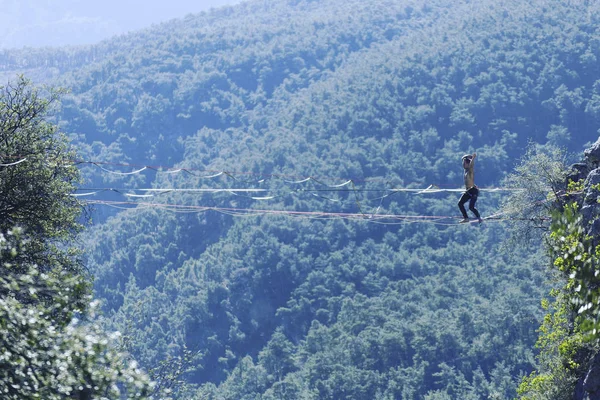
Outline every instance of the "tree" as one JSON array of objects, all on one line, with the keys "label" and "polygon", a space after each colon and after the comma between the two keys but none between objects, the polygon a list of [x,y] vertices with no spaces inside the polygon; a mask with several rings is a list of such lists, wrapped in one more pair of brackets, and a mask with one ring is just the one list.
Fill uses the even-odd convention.
[{"label": "tree", "polygon": [[5,233],[16,225],[24,228],[28,236],[27,250],[19,255],[46,272],[58,267],[76,273],[82,272],[82,265],[75,250],[58,244],[71,239],[82,229],[78,221],[82,209],[76,198],[71,195],[79,178],[79,171],[73,162],[74,152],[70,149],[64,136],[57,133],[57,126],[49,123],[46,118],[51,106],[56,103],[61,92],[53,89],[43,90],[32,86],[31,82],[21,76],[16,81],[0,88],[0,232]]},{"label": "tree", "polygon": [[272,338],[267,345],[259,354],[259,361],[264,366],[268,373],[272,375],[276,381],[280,381],[291,371],[295,370],[295,365],[293,357],[294,352],[293,345],[281,332],[275,332]]},{"label": "tree", "polygon": [[576,203],[566,204],[563,211],[554,211],[550,237],[548,243],[553,256],[553,264],[560,287],[550,291],[551,301],[544,299],[542,303],[547,313],[539,330],[540,334],[536,345],[540,350],[538,357],[539,364],[536,371],[524,377],[518,391],[521,399],[551,398],[556,399],[572,399],[578,379],[585,374],[591,360],[598,337],[597,328],[599,324],[598,316],[600,308],[598,304],[598,279],[593,266],[597,264],[598,253],[590,243],[592,239],[584,234],[581,216]]},{"label": "tree", "polygon": [[[92,322],[94,305],[84,314],[76,314],[73,310],[73,296],[78,294],[79,278],[65,271],[45,273],[32,264],[19,264],[23,258],[18,255],[27,245],[20,229],[15,229],[0,237],[0,345],[3,350],[0,356],[0,394],[3,399],[11,400],[44,399],[48,400],[70,398],[85,400],[100,398],[144,399],[148,397],[152,387],[149,378],[137,368],[135,363],[116,351],[115,342],[117,335],[107,336],[97,324]],[[51,299],[52,302],[39,301],[41,297]]]},{"label": "tree", "polygon": [[530,238],[535,237],[534,232],[541,230],[548,231],[548,221],[552,210],[565,204],[567,192],[567,177],[568,171],[565,152],[559,148],[552,146],[538,146],[531,144],[512,174],[508,175],[505,181],[508,187],[514,188],[513,192],[506,198],[502,205],[500,214],[505,214],[511,216],[511,234],[514,242],[529,243]]},{"label": "tree", "polygon": [[82,400],[97,398],[143,399],[149,396],[152,386],[148,377],[115,348],[114,339],[107,336],[98,324],[93,322],[95,306],[90,303],[90,285],[85,279],[81,262],[74,244],[75,234],[82,228],[78,221],[82,209],[71,194],[79,176],[66,140],[56,132],[57,127],[44,120],[49,107],[57,98],[59,91],[49,90],[46,97],[21,76],[16,83],[0,88],[0,347],[0,396],[4,399],[55,399],[74,398]]}]

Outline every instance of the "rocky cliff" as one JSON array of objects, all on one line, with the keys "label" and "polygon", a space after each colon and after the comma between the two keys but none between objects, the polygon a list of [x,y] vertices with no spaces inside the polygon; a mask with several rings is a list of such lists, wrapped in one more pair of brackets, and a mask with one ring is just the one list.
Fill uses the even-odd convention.
[{"label": "rocky cliff", "polygon": [[[579,182],[583,180],[583,191],[575,197],[581,211],[582,221],[585,232],[592,240],[594,247],[600,244],[600,137],[592,146],[584,151],[584,161],[571,166],[571,170],[566,182]],[[597,350],[597,346],[586,347],[585,354],[580,354],[578,358],[585,365],[584,372],[578,380],[573,398],[575,400],[600,400],[600,354]]]}]

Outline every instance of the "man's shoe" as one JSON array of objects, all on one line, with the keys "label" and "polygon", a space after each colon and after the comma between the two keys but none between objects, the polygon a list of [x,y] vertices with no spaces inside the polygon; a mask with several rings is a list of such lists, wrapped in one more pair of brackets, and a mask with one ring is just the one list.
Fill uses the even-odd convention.
[{"label": "man's shoe", "polygon": [[466,223],[470,221],[468,220],[470,219],[466,218],[462,220],[458,223]]}]

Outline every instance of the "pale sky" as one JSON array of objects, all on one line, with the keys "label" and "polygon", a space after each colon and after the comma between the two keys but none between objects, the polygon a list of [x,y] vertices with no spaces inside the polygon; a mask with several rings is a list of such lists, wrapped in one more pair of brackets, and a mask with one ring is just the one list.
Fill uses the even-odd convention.
[{"label": "pale sky", "polygon": [[137,30],[175,18],[181,18],[190,13],[197,13],[212,8],[240,3],[243,0],[0,0],[0,48],[19,48],[25,46],[32,47],[92,44],[115,35]]}]

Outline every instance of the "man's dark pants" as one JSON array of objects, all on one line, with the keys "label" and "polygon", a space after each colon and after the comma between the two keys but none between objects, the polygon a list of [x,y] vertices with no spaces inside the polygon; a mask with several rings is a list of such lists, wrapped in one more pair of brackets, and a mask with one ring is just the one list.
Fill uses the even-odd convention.
[{"label": "man's dark pants", "polygon": [[458,203],[459,208],[464,218],[468,220],[468,216],[464,204],[469,200],[469,208],[478,219],[481,217],[478,211],[475,207],[476,202],[478,197],[479,191],[477,187],[472,187],[463,194],[460,199]]}]

